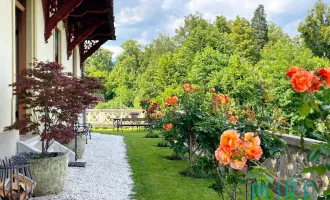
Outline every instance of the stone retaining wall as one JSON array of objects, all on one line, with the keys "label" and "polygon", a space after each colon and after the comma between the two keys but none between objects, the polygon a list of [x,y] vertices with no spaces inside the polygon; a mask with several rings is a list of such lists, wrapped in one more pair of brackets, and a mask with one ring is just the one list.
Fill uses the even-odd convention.
[{"label": "stone retaining wall", "polygon": [[[288,145],[287,145],[285,154],[277,157],[276,159],[268,159],[262,164],[270,169],[282,180],[288,180],[288,178],[294,177],[297,175],[301,175],[305,178],[309,178],[315,181],[318,186],[320,193],[327,189],[329,182],[328,178],[330,174],[328,172],[324,175],[321,176],[316,173],[317,172],[304,174],[300,172],[302,172],[304,168],[313,166],[321,163],[326,164],[330,159],[323,155],[318,162],[312,163],[307,161],[307,155],[308,151],[312,148],[311,145],[315,143],[320,143],[321,141],[305,138],[304,146],[305,150],[301,149],[300,137],[291,135],[283,134],[275,134],[279,137],[286,141]],[[295,184],[297,191],[302,195],[304,191],[304,187],[305,183],[301,182]],[[315,198],[317,192],[313,190],[309,185],[305,190],[309,193],[313,192]],[[281,188],[281,195],[285,195],[285,188]],[[277,185],[274,188],[276,192],[278,190]]]},{"label": "stone retaining wall", "polygon": [[89,109],[86,111],[87,119],[87,123],[89,123],[93,125],[93,127],[113,127],[113,122],[112,118],[131,118],[130,112],[135,111],[137,111],[139,114],[138,118],[143,118],[144,116],[142,112],[142,109]]}]

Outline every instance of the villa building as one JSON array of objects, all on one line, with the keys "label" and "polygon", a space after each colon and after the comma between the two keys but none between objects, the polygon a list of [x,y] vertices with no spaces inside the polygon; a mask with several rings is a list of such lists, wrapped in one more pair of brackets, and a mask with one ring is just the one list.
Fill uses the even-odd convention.
[{"label": "villa building", "polygon": [[18,131],[3,133],[3,129],[23,116],[24,110],[19,106],[11,88],[8,85],[16,81],[18,73],[28,67],[36,59],[40,61],[55,61],[63,65],[65,71],[72,72],[78,76],[81,76],[83,72],[84,61],[96,51],[103,44],[107,41],[116,39],[114,26],[113,5],[113,0],[1,0],[0,5],[0,22],[2,25],[2,29],[0,33],[1,38],[0,57],[1,68],[0,79],[0,158],[8,157],[17,153],[17,144],[20,139]]}]

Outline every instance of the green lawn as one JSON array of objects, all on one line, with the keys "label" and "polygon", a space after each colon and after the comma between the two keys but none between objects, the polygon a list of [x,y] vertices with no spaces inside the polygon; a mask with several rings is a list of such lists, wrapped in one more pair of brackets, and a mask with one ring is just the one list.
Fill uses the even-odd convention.
[{"label": "green lawn", "polygon": [[117,132],[112,131],[112,129],[107,130],[103,129],[96,129],[95,132],[117,135],[121,135],[125,137],[125,142],[127,146],[128,156],[129,162],[133,173],[134,187],[133,191],[134,191],[133,199],[143,200],[141,199],[159,200],[168,199],[175,200],[173,199],[205,200],[220,199],[219,195],[209,187],[214,183],[213,179],[200,179],[181,176],[180,173],[188,168],[189,164],[188,161],[170,161],[163,157],[172,155],[172,150],[168,148],[161,148],[156,146],[157,142],[161,140],[159,139],[142,138],[147,132],[135,132],[131,131]]}]

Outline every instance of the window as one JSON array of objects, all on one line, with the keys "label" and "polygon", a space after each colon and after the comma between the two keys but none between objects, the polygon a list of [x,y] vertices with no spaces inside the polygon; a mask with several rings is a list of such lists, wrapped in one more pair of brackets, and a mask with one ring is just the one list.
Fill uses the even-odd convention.
[{"label": "window", "polygon": [[[18,74],[22,72],[26,67],[26,15],[25,0],[16,0],[15,3],[15,46],[16,52],[15,57],[16,63],[15,70],[16,78],[15,76],[16,82],[19,78]],[[18,98],[20,97],[15,96],[16,103],[15,104],[15,116],[13,116],[13,120],[17,120],[16,121],[25,119],[24,118],[25,112],[24,105],[20,104],[19,103]]]},{"label": "window", "polygon": [[55,57],[55,59],[54,57],[55,62],[60,63],[61,54],[60,56],[61,49],[60,42],[61,41],[60,32],[58,28],[55,28],[54,37],[54,44],[55,50],[54,48]]}]

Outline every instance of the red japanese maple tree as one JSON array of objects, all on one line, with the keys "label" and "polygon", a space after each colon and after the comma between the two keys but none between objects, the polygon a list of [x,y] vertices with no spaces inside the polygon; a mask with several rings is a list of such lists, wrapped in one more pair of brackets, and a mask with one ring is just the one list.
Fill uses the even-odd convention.
[{"label": "red japanese maple tree", "polygon": [[73,125],[78,121],[79,115],[86,109],[88,105],[96,101],[98,99],[92,95],[99,90],[104,88],[99,79],[91,77],[85,77],[79,78],[71,73],[65,73],[62,66],[55,62],[36,62],[33,68],[26,69],[18,76],[18,81],[10,85],[14,88],[14,95],[18,96],[19,104],[23,105],[26,112],[24,118],[5,128],[5,130],[11,130],[15,129],[19,130],[23,133],[31,132],[40,135],[42,143],[42,153],[48,156],[48,150],[54,140],[66,143],[74,138],[74,134]]}]

